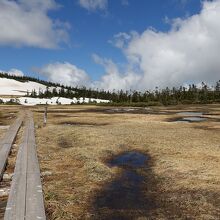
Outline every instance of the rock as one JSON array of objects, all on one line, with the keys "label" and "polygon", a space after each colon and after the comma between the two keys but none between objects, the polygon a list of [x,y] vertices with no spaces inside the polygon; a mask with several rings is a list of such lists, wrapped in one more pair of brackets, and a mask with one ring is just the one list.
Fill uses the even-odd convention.
[{"label": "rock", "polygon": [[41,173],[41,175],[42,177],[47,176],[51,176],[53,173],[50,171],[45,171]]},{"label": "rock", "polygon": [[10,189],[11,188],[2,188],[4,189],[0,189],[0,197],[4,197],[9,195]]},{"label": "rock", "polygon": [[3,176],[3,180],[12,180],[13,174],[9,174],[5,173]]}]

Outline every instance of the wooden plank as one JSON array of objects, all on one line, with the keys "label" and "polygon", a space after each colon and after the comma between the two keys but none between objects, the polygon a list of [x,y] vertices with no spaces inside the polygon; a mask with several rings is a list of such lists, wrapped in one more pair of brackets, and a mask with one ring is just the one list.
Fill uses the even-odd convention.
[{"label": "wooden plank", "polygon": [[11,144],[9,143],[14,142],[15,139],[18,131],[20,127],[23,120],[23,115],[21,116],[15,120],[15,121],[10,127],[3,140],[2,143],[7,143]]},{"label": "wooden plank", "polygon": [[10,127],[8,131],[6,133],[4,137],[1,141],[0,150],[0,179],[2,179],[3,172],[4,172],[8,157],[10,153],[12,145],[14,142],[18,132],[21,126],[23,120],[23,116],[20,116]]},{"label": "wooden plank", "polygon": [[27,170],[27,157],[28,149],[27,151],[29,131],[29,125],[26,120],[25,127],[22,142],[22,144],[20,145],[16,161],[16,164],[13,178],[10,192],[4,218],[12,220],[13,219],[18,220],[25,219],[26,202],[26,198]]},{"label": "wooden plank", "polygon": [[19,153],[16,162],[15,174],[12,183],[11,191],[10,192],[5,214],[4,219],[7,220],[23,220],[46,219],[41,181],[40,176],[40,172],[36,148],[34,129],[34,124],[32,114],[28,113],[26,123],[24,135],[22,143],[19,149]]},{"label": "wooden plank", "polygon": [[28,130],[27,124],[26,122],[22,142],[22,144],[20,145],[16,161],[16,164],[13,178],[9,196],[4,219],[8,219],[12,220],[13,219],[18,220],[23,219],[25,218],[26,198],[26,189],[27,161],[27,147],[29,131]]},{"label": "wooden plank", "polygon": [[4,173],[7,162],[8,156],[10,152],[12,145],[13,144],[2,144],[2,147],[0,151],[0,179],[2,179],[3,173]]},{"label": "wooden plank", "polygon": [[39,162],[38,162],[36,146],[34,130],[34,124],[33,119],[31,116],[30,123],[31,127],[29,131],[30,131],[29,135],[28,150],[29,150],[28,157],[27,178],[27,182],[26,207],[26,219],[30,220],[35,219],[46,219],[44,204],[43,194],[42,190],[42,186],[40,177],[40,173]]}]

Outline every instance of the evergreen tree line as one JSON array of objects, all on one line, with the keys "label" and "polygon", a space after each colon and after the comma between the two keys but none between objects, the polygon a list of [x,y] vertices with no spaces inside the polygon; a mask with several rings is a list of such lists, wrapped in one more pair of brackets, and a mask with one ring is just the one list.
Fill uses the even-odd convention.
[{"label": "evergreen tree line", "polygon": [[214,86],[210,87],[203,82],[199,88],[194,84],[188,86],[188,88],[181,86],[177,89],[176,87],[163,89],[156,88],[155,90],[151,91],[140,92],[136,91],[123,92],[122,90],[116,93],[112,93],[112,98],[113,102],[132,103],[148,103],[154,105],[161,105],[159,104],[165,105],[188,104],[203,104],[216,103],[220,103],[220,80]]},{"label": "evergreen tree line", "polygon": [[[56,83],[49,82],[31,77],[25,76],[19,76],[9,75],[4,73],[0,73],[0,78],[5,78],[14,79],[22,82],[31,81],[43,84],[47,87],[45,91],[27,91],[27,96],[31,97],[48,98],[54,97],[56,96],[60,97],[73,98],[78,98],[82,97],[91,98],[111,100],[113,103],[117,104],[129,105],[133,103],[139,103],[140,105],[146,103],[154,105],[160,105],[191,104],[202,103],[200,104],[216,103],[220,103],[220,81],[216,82],[216,84],[210,87],[205,83],[203,82],[199,88],[194,84],[188,86],[188,88],[182,86],[178,88],[174,87],[172,88],[168,88],[163,89],[155,88],[155,90],[147,90],[143,92],[137,91],[122,91],[124,90],[116,91],[109,91],[89,89],[85,87],[76,87],[66,86]],[[49,88],[53,86],[53,89]]]},{"label": "evergreen tree line", "polygon": [[220,81],[218,81],[215,86],[209,87],[206,83],[202,83],[201,87],[197,87],[196,85],[192,84],[187,88],[182,86],[178,88],[173,87],[172,89],[168,88],[161,90],[157,88],[155,90],[142,92],[136,91],[124,91],[122,90],[109,92],[111,91],[97,90],[87,89],[85,87],[75,90],[71,87],[61,88],[60,89],[54,88],[51,90],[48,86],[45,91],[40,91],[36,92],[34,89],[31,93],[26,94],[31,97],[48,98],[56,97],[77,98],[83,97],[90,98],[103,99],[110,100],[117,105],[118,104],[129,105],[133,103],[138,103],[140,106],[148,104],[149,105],[165,105],[188,104],[199,104],[220,103]]},{"label": "evergreen tree line", "polygon": [[[34,91],[27,91],[27,96],[43,98],[48,98],[56,96],[58,96],[70,98],[77,97],[75,98],[84,97],[91,98],[104,99],[108,99],[109,96],[110,98],[110,92],[105,92],[107,91],[101,90],[88,89],[85,87],[75,87],[67,86],[57,83],[50,82],[32,77],[28,76],[19,76],[11,75],[7,73],[0,73],[0,78],[4,78],[16,80],[20,82],[25,82],[32,81],[46,86],[47,88],[45,92],[32,90]],[[49,87],[54,87],[51,92],[51,89]]]},{"label": "evergreen tree line", "polygon": [[108,90],[107,92],[103,90],[103,91],[97,89],[97,90],[88,89],[85,87],[80,88],[68,87],[57,87],[52,88],[47,86],[44,92],[41,89],[37,91],[36,90],[32,90],[30,93],[28,90],[26,96],[36,98],[44,98],[61,97],[70,98],[70,99],[83,97],[84,98],[106,99],[107,99],[108,101],[111,96],[111,94]]}]

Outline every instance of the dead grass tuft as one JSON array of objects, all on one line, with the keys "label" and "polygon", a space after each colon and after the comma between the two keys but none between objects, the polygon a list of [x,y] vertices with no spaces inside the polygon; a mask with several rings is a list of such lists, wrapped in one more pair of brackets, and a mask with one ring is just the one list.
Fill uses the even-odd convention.
[{"label": "dead grass tuft", "polygon": [[70,148],[74,146],[72,142],[69,140],[63,137],[59,137],[58,140],[58,146],[62,148]]}]

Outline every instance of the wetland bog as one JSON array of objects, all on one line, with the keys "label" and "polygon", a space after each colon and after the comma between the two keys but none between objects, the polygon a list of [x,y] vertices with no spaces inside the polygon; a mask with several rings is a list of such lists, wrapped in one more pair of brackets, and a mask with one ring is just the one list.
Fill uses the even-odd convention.
[{"label": "wetland bog", "polygon": [[[162,107],[152,108],[149,112],[127,111],[122,113],[118,110],[112,114],[113,111],[106,111],[106,107],[82,106],[64,106],[50,107],[47,126],[43,127],[42,121],[43,111],[42,107],[35,108],[36,137],[41,168],[42,172],[48,171],[52,174],[43,177],[43,183],[48,219],[177,219],[183,219],[187,218],[196,219],[218,219],[220,211],[220,145],[219,128],[219,122],[210,120],[200,122],[188,123],[167,122],[176,117],[178,112],[185,111],[206,112],[206,117],[220,118],[220,105],[210,105],[206,106],[196,106]],[[134,168],[126,168],[122,166],[111,166],[110,161],[127,152],[138,152],[142,155],[147,155],[148,159],[145,166]],[[208,127],[214,129],[204,129]]]},{"label": "wetland bog", "polygon": [[[74,106],[50,106],[48,110],[48,121],[47,126],[43,126],[44,106],[27,107],[34,112],[35,125],[38,154],[41,170],[47,217],[49,220],[62,219],[140,219],[220,219],[220,213],[220,139],[219,135],[220,131],[220,105],[161,107],[153,107],[149,109],[138,108],[133,111],[124,109],[115,111],[105,107],[78,105]],[[0,129],[0,135],[4,136],[5,128],[13,121],[12,114],[16,117],[18,110],[23,110],[23,107],[1,106],[1,119],[4,129]],[[206,117],[206,121],[187,123],[179,123],[174,120],[180,117]],[[189,114],[184,112],[201,112],[205,114]],[[2,200],[1,205],[5,205]]]}]

